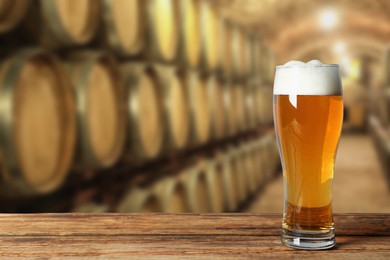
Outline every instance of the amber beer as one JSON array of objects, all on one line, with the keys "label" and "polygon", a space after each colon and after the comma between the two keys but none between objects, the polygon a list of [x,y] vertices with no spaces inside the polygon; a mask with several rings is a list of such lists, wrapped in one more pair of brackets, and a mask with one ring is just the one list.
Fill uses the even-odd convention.
[{"label": "amber beer", "polygon": [[306,63],[293,61],[282,66],[278,66],[275,77],[274,94],[274,110],[275,126],[283,168],[285,201],[284,212],[282,242],[291,247],[307,249],[324,249],[333,247],[335,243],[332,213],[332,185],[335,157],[342,125],[343,111],[342,92],[338,66],[323,64],[318,61],[313,61]]}]

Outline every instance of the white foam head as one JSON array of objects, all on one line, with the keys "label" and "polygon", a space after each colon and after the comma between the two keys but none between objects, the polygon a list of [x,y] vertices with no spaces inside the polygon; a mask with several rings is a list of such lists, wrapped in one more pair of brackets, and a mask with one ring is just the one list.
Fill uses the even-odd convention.
[{"label": "white foam head", "polygon": [[342,89],[339,71],[339,66],[335,64],[324,64],[317,60],[313,60],[307,63],[299,61],[290,61],[281,66],[277,66],[276,70],[274,86],[274,95],[290,95],[294,96],[301,95],[342,95]]},{"label": "white foam head", "polygon": [[317,60],[312,60],[307,63],[306,62],[292,60],[281,66],[276,66],[274,89],[274,95],[288,95],[291,104],[296,108],[297,106],[297,96],[301,95],[310,96],[317,96],[342,95],[341,83],[339,71],[339,66],[335,64],[324,64]]}]

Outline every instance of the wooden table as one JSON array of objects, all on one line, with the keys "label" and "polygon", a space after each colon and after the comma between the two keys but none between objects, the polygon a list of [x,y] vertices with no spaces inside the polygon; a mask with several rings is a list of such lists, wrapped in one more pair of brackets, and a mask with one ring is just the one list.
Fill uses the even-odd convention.
[{"label": "wooden table", "polygon": [[0,214],[0,257],[4,258],[17,257],[42,257],[46,258],[87,256],[91,258],[101,257],[110,259],[115,257],[136,259],[140,258],[157,259],[189,258],[204,259],[235,259],[240,258],[283,259],[288,257],[292,259],[390,259],[390,214],[341,214],[335,216],[337,247],[331,250],[321,251],[307,251],[290,249],[282,245],[280,241],[281,225],[281,215],[229,214],[212,215],[206,214],[201,215],[187,214],[178,215],[173,214],[12,214]]}]

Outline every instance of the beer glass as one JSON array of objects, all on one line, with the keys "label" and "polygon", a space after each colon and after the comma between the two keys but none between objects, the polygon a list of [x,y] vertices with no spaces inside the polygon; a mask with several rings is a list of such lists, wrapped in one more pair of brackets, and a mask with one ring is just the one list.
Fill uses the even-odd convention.
[{"label": "beer glass", "polygon": [[275,128],[283,170],[284,190],[284,205],[282,242],[289,247],[312,250],[328,249],[335,245],[335,239],[332,212],[332,185],[335,157],[342,126],[343,110],[342,88],[338,65],[332,64],[324,64],[315,60],[307,63],[292,61],[284,65],[276,67],[274,87],[274,114]]}]

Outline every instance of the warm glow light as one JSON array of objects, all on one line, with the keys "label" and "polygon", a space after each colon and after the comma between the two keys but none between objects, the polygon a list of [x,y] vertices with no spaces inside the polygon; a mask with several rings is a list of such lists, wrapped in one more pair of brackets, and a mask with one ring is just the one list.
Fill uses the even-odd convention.
[{"label": "warm glow light", "polygon": [[326,29],[330,29],[334,27],[337,24],[338,20],[338,15],[335,11],[331,10],[326,10],[322,12],[321,11],[319,18],[320,26]]},{"label": "warm glow light", "polygon": [[351,60],[349,56],[345,56],[341,58],[341,61],[340,66],[347,68],[349,65]]},{"label": "warm glow light", "polygon": [[344,52],[346,48],[346,46],[344,42],[339,42],[335,43],[333,47],[333,51],[338,54],[340,54]]},{"label": "warm glow light", "polygon": [[354,81],[358,80],[360,78],[361,74],[361,60],[360,60],[356,58],[352,58],[348,56],[342,56],[340,62],[340,69],[342,74],[343,80]]}]

